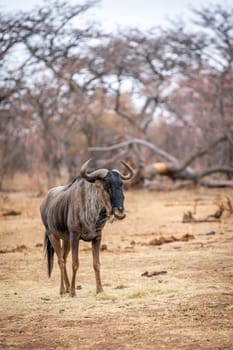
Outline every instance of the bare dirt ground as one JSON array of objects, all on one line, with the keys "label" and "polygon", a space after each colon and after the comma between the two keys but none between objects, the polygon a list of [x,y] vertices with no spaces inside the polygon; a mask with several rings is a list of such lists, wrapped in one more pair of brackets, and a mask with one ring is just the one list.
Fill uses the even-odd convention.
[{"label": "bare dirt ground", "polygon": [[[50,281],[47,277],[46,264],[43,255],[43,229],[39,215],[39,205],[42,199],[32,194],[18,193],[1,193],[0,198],[0,302],[1,306],[0,323],[0,349],[90,349],[94,350],[149,349],[233,349],[233,217],[224,212],[221,222],[182,223],[183,212],[193,209],[194,201],[198,199],[196,217],[201,219],[213,213],[218,209],[213,202],[226,196],[233,200],[233,190],[198,190],[168,192],[150,192],[144,191],[126,192],[127,218],[121,222],[106,225],[104,230],[103,247],[101,254],[102,278],[106,293],[96,296],[90,244],[81,242],[80,265],[77,283],[79,287],[76,298],[59,297],[59,272],[56,262]],[[183,241],[184,234],[187,239]],[[68,265],[70,271],[70,259]]]}]

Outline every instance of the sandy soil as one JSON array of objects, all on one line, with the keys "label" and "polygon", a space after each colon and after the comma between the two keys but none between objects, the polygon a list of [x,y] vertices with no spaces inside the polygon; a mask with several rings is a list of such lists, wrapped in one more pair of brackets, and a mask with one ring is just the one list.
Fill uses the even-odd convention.
[{"label": "sandy soil", "polygon": [[[105,225],[103,244],[106,248],[101,253],[102,280],[106,292],[96,296],[90,244],[81,242],[80,263],[77,284],[79,289],[76,298],[59,297],[59,271],[56,263],[51,280],[47,278],[46,265],[43,255],[43,229],[39,215],[39,205],[42,199],[32,194],[18,193],[0,194],[0,295],[1,305],[0,328],[0,349],[90,349],[94,350],[149,349],[233,349],[233,215],[229,216],[229,212],[224,212],[221,222],[201,223],[182,223],[183,212],[193,209],[194,202],[198,199],[196,217],[202,219],[218,210],[214,202],[227,196],[233,201],[233,191],[219,190],[186,190],[173,192],[155,192],[139,191],[126,193],[127,218],[121,222]],[[156,238],[161,240],[162,245],[154,245]],[[172,236],[170,244],[164,241]],[[185,241],[181,240],[184,235],[189,239]],[[153,273],[166,271],[157,275]],[[70,270],[70,259],[68,265]]]}]

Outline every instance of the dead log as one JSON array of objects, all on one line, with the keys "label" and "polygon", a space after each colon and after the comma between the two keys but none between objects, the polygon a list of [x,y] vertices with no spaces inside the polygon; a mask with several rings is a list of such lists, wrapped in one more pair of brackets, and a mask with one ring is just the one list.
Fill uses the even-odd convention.
[{"label": "dead log", "polygon": [[193,161],[203,156],[212,150],[221,143],[227,141],[227,136],[221,136],[206,146],[199,147],[181,161],[180,161],[174,156],[148,141],[135,138],[124,142],[109,146],[101,147],[91,147],[87,149],[92,152],[97,152],[112,151],[131,146],[136,144],[144,146],[150,149],[158,156],[164,159],[164,162],[157,162],[151,165],[143,166],[138,164],[137,178],[138,180],[136,185],[141,184],[146,180],[153,181],[157,175],[165,176],[174,181],[180,180],[185,182],[185,185],[191,183],[205,187],[214,188],[233,187],[233,181],[227,180],[204,180],[203,178],[217,173],[226,175],[233,174],[233,168],[224,166],[217,166],[198,171],[195,170],[190,166]]},{"label": "dead log", "polygon": [[167,274],[167,271],[163,270],[161,271],[156,271],[150,272],[146,271],[140,275],[143,277],[147,277],[151,278],[150,277],[162,275]]},{"label": "dead log", "polygon": [[225,197],[225,198],[214,201],[214,204],[219,208],[212,214],[210,214],[203,218],[196,218],[194,215],[196,214],[197,208],[198,200],[195,200],[194,205],[193,211],[191,212],[190,210],[184,213],[183,215],[182,222],[185,223],[200,223],[209,222],[207,223],[214,222],[221,222],[222,217],[225,212],[227,216],[231,216],[233,213],[233,207],[231,201],[229,197]]},{"label": "dead log", "polygon": [[21,211],[11,210],[6,210],[8,211],[4,211],[2,214],[2,216],[16,216],[21,215]]}]

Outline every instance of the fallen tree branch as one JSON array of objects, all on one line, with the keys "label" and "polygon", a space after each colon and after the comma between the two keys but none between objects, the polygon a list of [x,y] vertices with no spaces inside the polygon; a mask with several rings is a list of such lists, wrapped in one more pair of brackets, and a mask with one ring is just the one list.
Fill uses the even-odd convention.
[{"label": "fallen tree branch", "polygon": [[156,146],[150,142],[145,140],[135,138],[123,142],[121,143],[109,146],[89,147],[88,150],[92,152],[95,151],[99,151],[103,152],[104,151],[110,151],[114,150],[134,144],[139,144],[144,146],[152,150],[153,152],[167,160],[174,163],[179,163],[179,160],[175,157],[163,150],[157,146]]},{"label": "fallen tree branch", "polygon": [[216,173],[233,174],[233,168],[221,166],[217,166],[197,172],[189,166],[195,159],[203,156],[216,147],[220,143],[227,140],[227,136],[221,136],[213,142],[204,147],[201,147],[195,150],[183,161],[179,161],[177,158],[150,142],[142,139],[134,138],[111,146],[95,147],[89,147],[88,150],[92,152],[97,151],[98,152],[112,151],[134,145],[141,145],[146,147],[153,151],[157,155],[165,159],[165,161],[142,167],[138,163],[138,178],[142,186],[144,180],[153,180],[158,175],[166,176],[174,181],[178,180],[189,181],[195,184],[198,184],[204,187],[214,188],[233,187],[233,181],[227,180],[202,180],[203,177]]},{"label": "fallen tree branch", "polygon": [[182,223],[204,223],[208,222],[209,223],[216,222],[220,222],[220,219],[210,218],[198,219],[194,217],[193,216],[191,212],[189,211],[185,213],[184,214],[182,219]]},{"label": "fallen tree branch", "polygon": [[233,181],[225,180],[212,180],[210,181],[200,181],[199,184],[204,187],[211,188],[218,188],[233,187]]},{"label": "fallen tree branch", "polygon": [[223,167],[219,166],[221,167],[215,167],[204,170],[196,174],[199,179],[206,176],[211,175],[215,173],[221,173],[232,174],[233,172],[233,168],[227,167]]},{"label": "fallen tree branch", "polygon": [[197,210],[198,199],[196,199],[194,203],[194,207],[192,213],[190,210],[184,213],[183,215],[182,222],[185,223],[193,223],[216,222],[220,222],[222,218],[224,213],[228,215],[226,216],[231,216],[233,213],[233,207],[231,201],[229,197],[225,197],[225,198],[214,201],[214,204],[219,208],[212,214],[207,215],[205,218],[198,218],[194,217],[194,213],[195,215]]}]

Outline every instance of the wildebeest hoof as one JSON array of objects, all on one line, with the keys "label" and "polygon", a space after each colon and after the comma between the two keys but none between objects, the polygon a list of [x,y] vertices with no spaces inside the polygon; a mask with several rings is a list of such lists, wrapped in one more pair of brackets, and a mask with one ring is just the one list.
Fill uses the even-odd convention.
[{"label": "wildebeest hoof", "polygon": [[76,292],[74,291],[70,291],[70,295],[71,297],[75,297],[76,296]]},{"label": "wildebeest hoof", "polygon": [[97,289],[96,294],[104,293],[104,290],[102,289],[98,290]]}]

